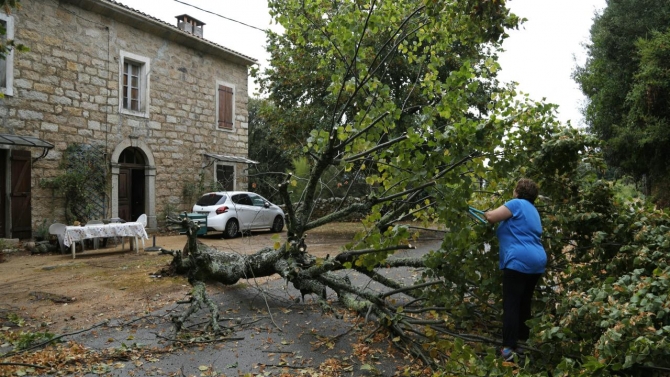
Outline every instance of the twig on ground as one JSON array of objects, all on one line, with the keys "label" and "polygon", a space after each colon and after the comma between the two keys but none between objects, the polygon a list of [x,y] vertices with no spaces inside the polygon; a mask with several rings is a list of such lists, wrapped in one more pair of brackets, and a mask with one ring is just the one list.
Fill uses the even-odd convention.
[{"label": "twig on ground", "polygon": [[48,340],[26,348],[19,351],[7,353],[8,354],[3,355],[4,358],[17,355],[23,353],[42,347],[56,341],[57,340],[69,336],[78,334],[89,331],[93,329],[101,326],[108,323],[110,321],[108,320],[103,321],[86,329],[70,333],[60,335]]},{"label": "twig on ground", "polygon": [[23,366],[36,368],[41,369],[49,369],[49,367],[40,365],[14,362],[0,362],[0,365],[15,366]]},{"label": "twig on ground", "polygon": [[227,338],[223,337],[210,340],[185,340],[167,337],[166,337],[154,332],[153,334],[158,338],[169,341],[174,343],[189,344],[206,344],[225,341],[240,341],[246,339],[243,337]]}]

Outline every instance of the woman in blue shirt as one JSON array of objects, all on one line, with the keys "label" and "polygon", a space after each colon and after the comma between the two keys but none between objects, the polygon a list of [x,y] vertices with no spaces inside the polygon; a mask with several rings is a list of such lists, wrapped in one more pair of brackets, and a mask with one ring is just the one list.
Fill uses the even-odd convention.
[{"label": "woman in blue shirt", "polygon": [[520,179],[514,191],[514,198],[496,209],[485,213],[486,220],[491,223],[500,223],[497,230],[500,248],[499,255],[499,267],[503,272],[503,347],[501,351],[502,357],[507,361],[513,360],[515,353],[522,352],[517,346],[518,340],[527,340],[529,336],[529,329],[525,322],[531,318],[531,300],[536,285],[542,273],[544,273],[547,260],[546,254],[541,242],[542,227],[539,214],[533,203],[538,195],[538,187],[531,179]]}]

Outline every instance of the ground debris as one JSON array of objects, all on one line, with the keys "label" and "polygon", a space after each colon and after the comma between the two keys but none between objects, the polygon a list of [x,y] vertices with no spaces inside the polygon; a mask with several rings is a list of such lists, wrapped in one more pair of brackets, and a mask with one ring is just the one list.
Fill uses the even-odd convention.
[{"label": "ground debris", "polygon": [[29,294],[32,300],[49,300],[55,303],[70,303],[76,301],[76,298],[72,297],[66,297],[61,295],[44,292],[40,292],[34,291]]}]

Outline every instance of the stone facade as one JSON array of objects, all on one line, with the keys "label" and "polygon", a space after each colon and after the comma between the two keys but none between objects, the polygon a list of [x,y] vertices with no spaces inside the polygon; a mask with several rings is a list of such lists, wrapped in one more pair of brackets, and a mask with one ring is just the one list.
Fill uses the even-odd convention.
[{"label": "stone facade", "polygon": [[[255,60],[177,29],[175,25],[169,25],[109,0],[23,0],[21,9],[12,13],[15,40],[29,47],[29,52],[13,53],[13,93],[0,100],[0,133],[35,136],[56,146],[44,157],[33,162],[31,188],[33,226],[46,218],[64,222],[62,198],[55,198],[52,190],[40,187],[39,181],[60,175],[58,165],[67,146],[74,143],[104,146],[109,162],[109,217],[118,217],[120,157],[125,148],[137,148],[144,157],[143,212],[148,215],[148,228],[155,228],[159,217],[170,205],[173,209],[189,210],[193,203],[186,203],[182,195],[184,184],[197,181],[202,173],[211,182],[216,164],[204,157],[205,153],[246,157],[248,149],[247,100],[248,68]],[[121,105],[122,70],[125,58],[142,63],[146,98],[145,107],[139,111],[126,111]],[[217,128],[217,87],[222,83],[234,89],[234,124],[231,131]],[[245,189],[245,164],[235,164],[236,189]],[[33,150],[32,157],[38,157],[41,151]]]}]

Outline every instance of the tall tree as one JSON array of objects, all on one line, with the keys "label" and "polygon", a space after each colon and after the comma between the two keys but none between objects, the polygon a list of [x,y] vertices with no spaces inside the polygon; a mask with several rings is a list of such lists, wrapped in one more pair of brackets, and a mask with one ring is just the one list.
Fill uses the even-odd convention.
[{"label": "tall tree", "polygon": [[[192,223],[186,252],[174,252],[172,268],[188,275],[193,288],[193,306],[173,321],[179,329],[197,307],[205,303],[212,313],[211,328],[218,329],[217,308],[205,295],[205,282],[232,284],[244,278],[279,274],[304,294],[315,294],[319,303],[327,310],[326,291],[334,292],[342,305],[377,321],[387,329],[393,342],[439,372],[434,375],[615,375],[623,371],[635,375],[667,374],[670,332],[668,241],[669,217],[647,209],[641,201],[618,198],[610,184],[601,180],[603,166],[597,139],[573,129],[562,129],[555,123],[554,106],[516,98],[514,89],[496,84],[495,51],[505,37],[505,29],[519,22],[498,0],[441,1],[437,0],[270,0],[270,9],[286,33],[269,37],[272,60],[263,87],[273,102],[275,122],[289,130],[285,136],[299,142],[309,173],[299,185],[295,175],[277,171],[288,222],[287,237],[249,256],[211,249],[196,243],[197,226]],[[543,242],[550,261],[536,306],[541,314],[532,319],[533,337],[524,346],[533,353],[533,362],[514,370],[493,355],[500,334],[501,288],[496,237],[490,226],[470,221],[467,207],[493,208],[512,196],[513,182],[523,175],[537,180],[545,197],[538,202],[546,231]],[[310,255],[307,231],[344,218],[353,212],[365,213],[364,230],[347,248],[322,259]],[[328,171],[334,169],[356,176],[363,175],[370,188],[369,194],[324,216],[315,218],[313,210]],[[413,229],[401,220],[410,219],[413,225],[438,221],[449,228],[440,249],[419,258],[390,257],[398,250],[411,248]],[[399,267],[421,268],[419,281],[399,282],[387,271]],[[365,285],[348,280],[348,273],[368,277]]]},{"label": "tall tree", "polygon": [[[300,185],[293,174],[281,172],[278,189],[286,207],[287,237],[251,255],[227,253],[197,244],[193,226],[185,252],[174,252],[173,269],[187,274],[193,287],[193,306],[173,321],[179,329],[197,307],[205,303],[212,312],[211,328],[218,329],[217,308],[206,296],[205,282],[233,284],[240,279],[278,274],[305,294],[314,294],[326,309],[325,291],[335,292],[343,306],[380,321],[389,331],[396,343],[430,366],[473,375],[513,375],[513,369],[503,369],[494,357],[478,357],[482,353],[492,353],[500,326],[500,278],[497,269],[497,253],[488,251],[486,246],[498,247],[490,227],[469,221],[468,204],[488,209],[511,196],[512,182],[521,176],[535,177],[552,200],[543,210],[550,237],[544,241],[552,262],[545,281],[546,314],[534,324],[543,354],[556,356],[540,360],[534,371],[578,372],[583,364],[573,366],[570,353],[560,352],[563,338],[571,335],[568,351],[583,349],[588,356],[600,353],[619,363],[621,356],[589,347],[584,339],[593,340],[599,332],[590,321],[577,335],[559,329],[560,322],[575,306],[564,295],[579,294],[598,284],[606,285],[605,274],[593,276],[593,269],[604,270],[620,250],[611,244],[593,246],[596,229],[607,224],[613,232],[623,232],[612,221],[618,217],[607,185],[596,178],[601,171],[594,141],[574,130],[561,130],[555,120],[555,106],[517,98],[513,87],[501,86],[495,79],[497,66],[495,52],[505,38],[505,29],[517,26],[519,20],[500,1],[482,0],[456,1],[410,0],[391,1],[315,0],[270,0],[270,11],[286,32],[269,36],[272,67],[266,73],[263,88],[273,102],[272,115],[287,137],[298,142],[309,165],[309,174]],[[317,218],[313,210],[329,168],[356,176],[364,175],[371,192],[359,201]],[[345,218],[353,212],[365,213],[364,231],[345,248],[322,260],[310,255],[307,233],[318,226]],[[415,232],[402,220],[415,220],[414,224],[445,224],[450,228],[441,249],[421,258],[391,258],[395,251],[410,248]],[[407,284],[389,277],[386,270],[399,267],[423,268],[422,281]],[[384,292],[373,292],[344,278],[341,271],[367,276]],[[300,188],[300,204],[290,192]],[[620,263],[628,268],[631,257]]]},{"label": "tall tree", "polygon": [[[409,248],[413,234],[400,221],[451,222],[467,213],[467,205],[481,178],[487,176],[486,161],[503,177],[520,162],[527,163],[531,155],[552,132],[554,106],[517,100],[513,88],[500,85],[495,78],[498,67],[495,54],[506,36],[505,29],[517,27],[520,20],[507,9],[503,1],[477,0],[460,1],[388,0],[270,0],[270,11],[285,33],[268,35],[272,67],[265,72],[261,86],[272,102],[271,113],[265,120],[277,130],[279,146],[300,144],[300,154],[307,158],[309,173],[299,185],[295,175],[279,171],[279,192],[286,207],[287,240],[247,258],[202,250],[192,249],[188,259],[176,255],[175,268],[180,271],[188,270],[200,298],[205,301],[202,283],[213,280],[230,284],[243,277],[278,273],[303,292],[322,295],[326,287],[333,289],[348,306],[385,318],[398,309],[392,303],[370,294],[330,273],[335,270],[354,269],[395,290],[403,285],[371,271],[375,268],[424,265],[422,260],[386,261],[394,251]],[[306,232],[324,224],[346,218],[353,213],[364,213],[366,229],[347,250],[326,261],[312,258],[307,252]],[[331,182],[358,184],[363,176],[370,190],[369,194],[320,218],[313,217],[315,203],[328,181],[323,178],[335,169],[352,179]],[[428,364],[434,363],[410,341],[409,348],[417,350]],[[402,323],[392,324],[397,333],[406,333]],[[297,187],[299,203],[293,201]],[[346,186],[344,196],[351,192]]]},{"label": "tall tree", "polygon": [[[667,123],[668,119],[664,114],[658,112],[649,119],[651,108],[642,103],[655,102],[667,97],[667,86],[660,83],[667,78],[660,66],[650,67],[661,60],[651,58],[646,40],[652,40],[668,30],[670,23],[670,3],[664,0],[609,0],[602,14],[595,16],[591,32],[591,40],[587,47],[588,58],[584,66],[577,69],[573,75],[589,101],[584,110],[586,122],[593,133],[602,140],[606,158],[611,167],[618,168],[625,174],[630,174],[638,181],[644,178],[651,182],[669,179],[665,151],[669,149],[668,139],[658,132],[660,128],[653,124]],[[652,185],[647,185],[647,193],[651,193]],[[655,47],[663,47],[659,42]]]},{"label": "tall tree", "polygon": [[249,167],[249,190],[261,194],[274,203],[279,201],[277,186],[281,178],[274,173],[290,170],[291,153],[289,149],[284,147],[283,136],[278,132],[278,128],[272,124],[272,116],[275,108],[269,100],[258,98],[250,98],[248,103],[249,123],[249,158],[259,163]]}]

